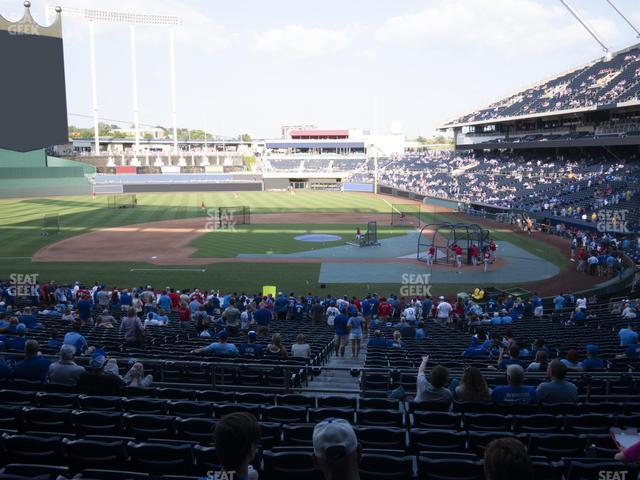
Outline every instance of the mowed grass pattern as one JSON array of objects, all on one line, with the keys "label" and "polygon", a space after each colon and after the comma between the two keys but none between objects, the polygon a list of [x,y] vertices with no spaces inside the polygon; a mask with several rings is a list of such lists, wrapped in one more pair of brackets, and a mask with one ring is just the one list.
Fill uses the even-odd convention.
[{"label": "mowed grass pattern", "polygon": [[[13,199],[0,200],[0,244],[2,248],[2,257],[29,257],[46,244],[101,228],[165,220],[206,216],[200,206],[202,201],[208,207],[248,205],[252,213],[303,212],[351,212],[390,213],[390,207],[381,199],[365,194],[333,192],[300,192],[294,195],[283,192],[270,192],[216,193],[201,192],[189,193],[137,194],[138,204],[137,208],[107,209],[107,196],[99,196],[94,200],[89,196],[75,197]],[[59,235],[41,236],[43,214],[56,214],[60,216],[61,231]]]},{"label": "mowed grass pattern", "polygon": [[[193,241],[190,245],[198,249],[192,257],[221,257],[230,258],[242,254],[283,254],[320,249],[342,245],[347,241],[354,241],[356,228],[358,225],[362,232],[366,232],[366,224],[338,225],[325,224],[319,225],[291,225],[273,225],[254,225],[236,226],[232,229],[215,231],[202,236]],[[338,235],[341,239],[335,241],[319,242],[308,242],[296,240],[295,236],[313,233]],[[378,238],[382,239],[405,234],[405,229],[390,227],[378,227]]]},{"label": "mowed grass pattern", "polygon": [[[95,200],[88,196],[12,199],[0,199],[0,278],[6,278],[15,273],[39,274],[41,279],[62,282],[80,281],[91,284],[96,281],[115,286],[128,287],[147,284],[158,285],[172,285],[178,288],[195,287],[242,291],[260,291],[263,285],[275,285],[285,290],[302,290],[317,288],[320,264],[259,265],[255,264],[226,264],[180,267],[163,267],[140,263],[109,262],[109,246],[105,245],[104,251],[95,254],[105,261],[92,263],[72,262],[32,262],[31,257],[37,250],[50,243],[101,228],[193,217],[207,217],[201,208],[202,201],[208,207],[248,205],[252,213],[309,212],[353,212],[379,214],[390,214],[390,206],[381,198],[367,194],[332,192],[297,192],[295,196],[285,192],[228,192],[220,193],[200,192],[196,193],[174,193],[138,194],[138,207],[133,209],[107,209],[107,196],[98,196]],[[45,214],[60,214],[61,231],[58,235],[42,236],[42,219]],[[351,291],[358,293],[353,285],[331,285],[325,293]]]}]

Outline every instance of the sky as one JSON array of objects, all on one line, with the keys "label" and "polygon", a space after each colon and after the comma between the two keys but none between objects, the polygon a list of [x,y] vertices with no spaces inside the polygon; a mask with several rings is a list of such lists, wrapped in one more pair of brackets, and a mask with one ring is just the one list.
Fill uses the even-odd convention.
[{"label": "sky", "polygon": [[[285,0],[153,0],[49,0],[49,5],[62,5],[67,101],[70,124],[91,126],[92,105],[88,25],[81,19],[64,17],[64,7],[87,8],[125,12],[180,16],[183,24],[175,32],[178,126],[232,136],[248,132],[254,139],[279,137],[281,125],[315,124],[322,128],[359,128],[388,134],[394,124],[409,136],[430,135],[445,121],[479,107],[530,84],[602,56],[602,49],[557,0],[323,0],[318,2]],[[105,121],[129,126],[133,121],[130,39],[127,25],[96,24],[96,41],[99,117]],[[171,126],[169,31],[161,27],[135,27],[140,124]],[[633,31],[604,0],[568,0],[614,51],[640,42]],[[21,18],[22,0],[0,0],[0,14],[13,21]],[[639,0],[613,0],[616,5],[640,28]],[[45,24],[46,1],[32,0],[31,13],[38,22]]]}]

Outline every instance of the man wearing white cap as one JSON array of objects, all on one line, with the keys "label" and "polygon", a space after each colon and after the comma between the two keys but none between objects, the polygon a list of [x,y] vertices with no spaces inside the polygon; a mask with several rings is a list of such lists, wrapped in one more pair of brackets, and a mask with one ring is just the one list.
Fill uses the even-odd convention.
[{"label": "man wearing white cap", "polygon": [[359,465],[362,454],[362,448],[351,425],[344,419],[329,418],[324,420],[316,425],[313,433],[314,463],[322,472],[325,480],[359,480]]}]

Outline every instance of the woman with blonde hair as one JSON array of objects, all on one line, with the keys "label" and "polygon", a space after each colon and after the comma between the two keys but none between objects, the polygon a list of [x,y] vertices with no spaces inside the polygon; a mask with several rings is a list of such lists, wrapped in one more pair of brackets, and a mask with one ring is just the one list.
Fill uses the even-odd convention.
[{"label": "woman with blonde hair", "polygon": [[281,338],[280,334],[276,333],[272,337],[272,342],[268,345],[267,350],[267,355],[286,358],[288,356],[286,349],[282,344]]},{"label": "woman with blonde hair", "polygon": [[389,342],[388,347],[393,348],[404,348],[406,345],[404,341],[402,338],[401,332],[396,330],[393,334],[393,338],[394,339]]},{"label": "woman with blonde hair", "polygon": [[126,374],[123,379],[126,386],[135,387],[149,387],[153,381],[153,375],[144,375],[144,368],[143,364],[139,362],[135,362],[131,367],[131,368]]}]

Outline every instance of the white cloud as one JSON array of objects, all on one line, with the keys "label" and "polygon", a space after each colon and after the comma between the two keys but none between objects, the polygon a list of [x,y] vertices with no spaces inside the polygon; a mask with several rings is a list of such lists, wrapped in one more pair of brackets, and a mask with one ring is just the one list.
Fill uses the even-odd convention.
[{"label": "white cloud", "polygon": [[[567,48],[590,40],[587,33],[561,5],[550,6],[534,0],[487,0],[483,1],[455,0],[436,0],[423,10],[390,18],[380,27],[375,30],[375,38],[382,43],[397,43],[412,47],[447,49],[454,47],[476,52],[480,50],[487,54],[500,53],[510,56],[534,53],[548,53],[560,48]],[[589,20],[594,29],[606,38],[614,35],[617,29],[614,23],[608,19]]]},{"label": "white cloud", "polygon": [[[205,13],[183,2],[176,0],[156,0],[151,4],[142,0],[128,0],[125,4],[120,0],[84,0],[80,3],[76,0],[52,0],[51,4],[61,5],[63,10],[63,21],[65,40],[69,42],[74,41],[83,42],[88,40],[86,21],[74,18],[64,18],[64,9],[70,7],[134,13],[177,16],[182,18],[182,26],[176,28],[176,44],[201,49],[207,52],[218,52],[229,46],[232,37],[223,26],[215,22]],[[141,46],[167,48],[168,44],[168,29],[161,27],[150,27],[138,26],[136,30],[136,41]],[[103,35],[118,32],[128,35],[127,26],[115,24],[101,23],[96,26],[97,35]]]},{"label": "white cloud", "polygon": [[342,50],[349,46],[359,33],[359,29],[355,27],[348,27],[337,29],[327,29],[315,27],[309,27],[298,25],[288,25],[281,28],[273,28],[254,34],[253,43],[255,49],[260,52],[267,53],[278,53],[299,58],[308,58]]}]

